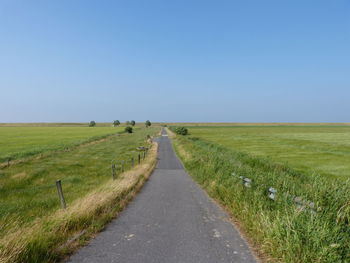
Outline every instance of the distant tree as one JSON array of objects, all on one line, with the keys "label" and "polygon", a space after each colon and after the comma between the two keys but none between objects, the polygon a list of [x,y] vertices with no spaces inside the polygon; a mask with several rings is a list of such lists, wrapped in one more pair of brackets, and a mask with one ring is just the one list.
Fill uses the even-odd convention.
[{"label": "distant tree", "polygon": [[93,127],[96,126],[96,122],[95,121],[90,121],[89,126],[89,127]]},{"label": "distant tree", "polygon": [[129,123],[133,126],[135,126],[136,122],[133,120]]},{"label": "distant tree", "polygon": [[128,126],[126,127],[125,128],[125,132],[129,133],[133,133],[133,128],[129,126]]},{"label": "distant tree", "polygon": [[151,126],[152,125],[150,121],[148,119],[145,123],[145,125],[147,128]]},{"label": "distant tree", "polygon": [[126,125],[129,126],[130,125],[130,121],[126,121]]},{"label": "distant tree", "polygon": [[114,120],[113,123],[114,128],[115,127],[120,125],[120,121],[118,120]]}]

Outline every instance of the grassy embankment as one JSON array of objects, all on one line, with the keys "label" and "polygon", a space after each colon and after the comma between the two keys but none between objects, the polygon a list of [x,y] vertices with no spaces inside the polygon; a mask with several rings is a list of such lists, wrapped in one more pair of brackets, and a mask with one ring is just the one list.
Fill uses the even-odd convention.
[{"label": "grassy embankment", "polygon": [[[198,128],[190,127],[191,136],[177,136],[174,140],[175,147],[190,174],[238,220],[243,230],[265,256],[266,261],[299,263],[312,262],[350,262],[350,184],[347,170],[350,150],[349,139],[349,127],[264,127]],[[315,203],[315,212],[306,205],[296,205],[293,199],[297,196]],[[277,189],[277,198],[274,202],[267,197],[267,190],[270,186]],[[252,179],[252,185],[249,189],[243,185],[239,175]]]},{"label": "grassy embankment", "polygon": [[[154,135],[159,128],[137,129],[134,134],[124,134],[109,136],[104,139],[85,144],[68,151],[56,152],[44,158],[35,158],[4,168],[0,169],[0,187],[1,191],[0,202],[0,262],[48,262],[56,261],[68,254],[77,246],[86,241],[91,234],[96,233],[122,209],[126,203],[141,186],[150,174],[154,166],[156,158],[156,149],[154,145],[146,160],[131,170],[131,156],[137,161],[137,154],[136,147],[147,144],[145,140],[147,134]],[[126,160],[125,167],[128,171],[123,174],[119,172],[116,180],[112,180],[111,171],[111,160]],[[67,204],[67,209],[61,210],[54,182],[61,178],[64,193]],[[78,236],[77,240],[69,241],[73,236]],[[91,129],[101,129],[96,127]]]}]

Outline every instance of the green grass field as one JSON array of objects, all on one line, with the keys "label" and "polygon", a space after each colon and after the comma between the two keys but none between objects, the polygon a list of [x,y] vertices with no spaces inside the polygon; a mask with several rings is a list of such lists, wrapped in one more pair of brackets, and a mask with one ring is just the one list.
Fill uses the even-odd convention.
[{"label": "green grass field", "polygon": [[257,157],[268,159],[281,164],[290,166],[298,171],[309,174],[317,173],[322,175],[350,179],[350,126],[290,126],[270,127],[252,126],[250,127],[190,127],[191,136],[200,138],[223,146],[232,149],[244,152]]},{"label": "green grass field", "polygon": [[[131,158],[134,158],[136,166],[138,159],[137,146],[147,146],[146,135],[155,135],[160,129],[156,127],[146,128],[138,128],[131,134],[124,133],[116,134],[122,128],[80,128],[44,127],[38,128],[18,127],[11,132],[3,130],[10,128],[0,128],[2,139],[6,142],[12,142],[12,144],[2,142],[6,149],[1,148],[2,154],[27,152],[31,150],[31,145],[40,145],[37,149],[45,150],[60,149],[63,145],[78,145],[85,141],[91,142],[62,151],[56,151],[49,155],[39,158],[31,158],[0,169],[0,250],[12,234],[20,229],[30,229],[31,225],[35,224],[51,216],[60,209],[60,205],[55,184],[56,179],[61,179],[64,193],[68,207],[76,201],[93,192],[101,186],[112,181],[111,164],[113,160],[117,165],[117,177],[121,172],[121,160],[125,161],[125,171],[132,167]],[[45,257],[45,249],[58,242],[53,236],[48,244],[42,244],[41,253],[35,253],[35,246],[29,249],[32,256],[37,254]],[[86,216],[82,218],[77,216],[76,222],[72,224],[72,232],[80,224],[80,228],[88,227]],[[106,199],[103,194],[98,201]],[[105,137],[103,140],[97,139],[101,136]],[[29,144],[21,145],[28,140]],[[105,192],[106,197],[112,194]],[[114,135],[106,137],[109,133]],[[96,209],[92,205],[90,209]],[[63,238],[69,238],[68,234]],[[93,213],[104,213],[98,211]],[[29,252],[20,252],[25,254]]]},{"label": "green grass field", "polygon": [[115,127],[30,127],[26,126],[24,127],[0,127],[0,163],[5,161],[9,158],[13,160],[50,151],[59,150],[78,145],[82,143],[95,140],[119,132],[123,131],[123,127],[113,128]]},{"label": "green grass field", "polygon": [[[250,239],[252,243],[268,262],[309,263],[348,263],[350,258],[350,184],[349,175],[350,131],[349,127],[309,126],[277,127],[196,127],[190,126],[189,131],[190,135],[174,137],[174,145],[188,172],[210,195],[224,206],[240,224],[243,231]],[[277,190],[275,202],[268,198],[268,190],[271,186]],[[245,187],[240,176],[252,179],[251,187]],[[312,208],[308,207],[309,202],[313,202]],[[295,200],[303,200],[297,204]]]},{"label": "green grass field", "polygon": [[[0,222],[6,218],[12,221],[15,219],[22,223],[31,221],[40,217],[59,207],[55,185],[56,179],[61,179],[68,203],[92,190],[95,186],[111,178],[111,160],[126,160],[126,168],[130,167],[130,163],[131,157],[137,158],[138,153],[135,147],[145,144],[145,139],[147,134],[152,134],[155,132],[154,128],[148,129],[138,129],[134,134],[122,134],[118,136],[112,136],[105,140],[95,143],[88,144],[66,152],[60,152],[46,158],[29,160],[0,170],[0,186],[1,192],[0,201]],[[74,134],[78,143],[83,136],[76,136],[81,128],[64,128],[60,129],[42,128],[35,130],[29,129],[30,132],[27,134],[28,128],[24,128],[21,132],[19,127],[18,134],[26,134],[28,138],[43,138],[42,145],[45,146],[44,141],[51,141],[51,145],[57,145],[57,141],[56,137],[65,138],[67,134]],[[83,128],[81,133],[96,134],[104,134],[111,131],[116,132],[116,130],[91,128],[88,132]],[[70,136],[71,143],[74,143],[73,136]],[[12,140],[14,135],[9,135]],[[48,130],[45,134],[45,129]]]}]

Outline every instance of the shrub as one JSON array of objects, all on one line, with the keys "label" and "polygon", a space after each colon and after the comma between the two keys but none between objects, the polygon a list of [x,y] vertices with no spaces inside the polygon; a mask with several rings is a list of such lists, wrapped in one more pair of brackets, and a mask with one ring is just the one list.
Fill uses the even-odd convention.
[{"label": "shrub", "polygon": [[125,128],[125,132],[129,133],[133,133],[133,128],[129,126],[128,126],[126,127]]},{"label": "shrub", "polygon": [[147,128],[151,126],[152,125],[150,121],[148,119],[145,123],[145,125]]},{"label": "shrub", "polygon": [[95,121],[90,121],[89,126],[89,127],[93,127],[96,126],[96,122]]},{"label": "shrub", "polygon": [[135,126],[136,122],[133,120],[129,123],[133,126]]},{"label": "shrub", "polygon": [[187,135],[188,133],[188,129],[184,127],[176,127],[175,129],[175,133],[181,135]]}]

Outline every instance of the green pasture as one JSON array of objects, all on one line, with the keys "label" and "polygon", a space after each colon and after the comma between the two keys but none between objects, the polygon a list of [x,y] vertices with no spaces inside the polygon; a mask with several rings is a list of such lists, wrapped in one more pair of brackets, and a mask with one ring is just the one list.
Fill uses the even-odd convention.
[{"label": "green pasture", "polygon": [[91,141],[108,136],[109,135],[119,133],[123,131],[124,127],[47,127],[0,127],[0,163],[5,161],[9,158],[13,160],[45,152],[64,149],[81,144],[82,143]]},{"label": "green pasture", "polygon": [[[131,168],[131,158],[133,157],[136,165],[138,155],[137,146],[146,145],[146,135],[154,135],[158,130],[157,126],[149,128],[138,128],[131,134],[126,133],[113,135],[101,140],[65,151],[60,151],[39,159],[35,158],[0,169],[0,223],[0,237],[10,231],[12,226],[22,225],[48,215],[60,207],[55,182],[59,178],[62,182],[63,190],[68,206],[72,201],[85,195],[101,184],[112,178],[111,171],[112,159],[117,165],[117,173],[120,173],[120,161],[125,160],[125,169]],[[57,136],[67,143],[74,144],[88,138],[114,133],[121,129],[115,128],[52,128],[34,129],[20,128],[14,130],[14,134],[7,134],[8,142],[10,138],[14,142],[17,135],[25,134],[27,138],[31,138],[31,146],[36,141],[45,150],[45,141],[53,147],[61,146]],[[13,147],[13,152],[19,152],[18,148]],[[29,150],[30,144],[22,149]],[[25,141],[20,135],[18,141]],[[8,147],[7,153],[12,149]]]},{"label": "green pasture", "polygon": [[248,127],[189,127],[191,137],[197,137],[206,141],[218,144],[227,148],[243,152],[253,156],[265,159],[291,167],[298,171],[309,174],[319,174],[332,177],[345,178],[350,178],[350,126],[276,126],[272,127],[254,126]]}]

